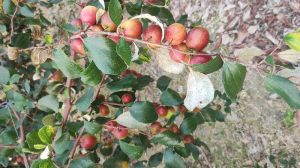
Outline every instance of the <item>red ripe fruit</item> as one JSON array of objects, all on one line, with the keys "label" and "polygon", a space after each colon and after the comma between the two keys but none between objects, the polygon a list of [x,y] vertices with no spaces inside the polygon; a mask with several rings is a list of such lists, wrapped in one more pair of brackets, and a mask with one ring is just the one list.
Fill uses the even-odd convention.
[{"label": "red ripe fruit", "polygon": [[189,64],[193,65],[196,64],[203,64],[208,62],[213,58],[211,56],[203,55],[199,54],[201,55],[197,55],[191,58]]},{"label": "red ripe fruit", "polygon": [[111,121],[106,122],[104,126],[105,126],[105,128],[109,131],[113,131],[118,125],[119,124],[115,121],[113,120],[109,120]]},{"label": "red ripe fruit", "polygon": [[83,148],[88,150],[94,148],[97,143],[97,140],[95,136],[90,134],[87,134],[83,135],[80,139],[80,146]]},{"label": "red ripe fruit", "polygon": [[153,135],[157,134],[161,132],[162,126],[159,122],[155,121],[157,122],[153,122],[150,126],[150,130]]},{"label": "red ripe fruit", "polygon": [[15,158],[17,163],[19,164],[23,164],[24,162],[23,161],[23,157],[21,156],[16,156],[16,158]]},{"label": "red ripe fruit", "polygon": [[55,82],[59,82],[63,81],[63,75],[61,71],[58,70],[54,72],[52,76],[52,80]]},{"label": "red ripe fruit", "polygon": [[111,19],[108,12],[105,12],[101,17],[101,25],[104,29],[106,31],[112,32],[116,31],[117,27],[117,26]]},{"label": "red ripe fruit", "polygon": [[170,127],[170,129],[173,133],[178,134],[180,133],[180,129],[179,128],[176,124],[172,124]]},{"label": "red ripe fruit", "polygon": [[123,104],[125,104],[129,103],[133,101],[133,98],[131,94],[125,93],[127,94],[122,95],[121,101],[122,99]]},{"label": "red ripe fruit", "polygon": [[187,47],[194,49],[198,51],[200,51],[206,47],[209,42],[209,34],[208,30],[202,27],[196,27],[189,31],[188,35],[187,36],[186,41]]},{"label": "red ripe fruit", "polygon": [[99,114],[102,116],[107,116],[108,115],[110,111],[109,112],[109,107],[106,105],[101,104],[99,107]]},{"label": "red ripe fruit", "polygon": [[180,44],[185,40],[187,33],[185,28],[184,25],[183,25],[179,23],[175,23],[167,27],[166,32],[166,41],[171,45],[178,45]]},{"label": "red ripe fruit", "polygon": [[77,39],[72,40],[70,46],[72,50],[76,53],[83,55],[85,55],[85,49],[84,51],[83,41],[81,39],[77,38]]},{"label": "red ripe fruit", "polygon": [[195,140],[194,140],[193,136],[189,135],[184,135],[183,140],[184,143],[186,144],[190,143],[193,144]]},{"label": "red ripe fruit", "polygon": [[[145,29],[145,31],[143,33],[143,40],[147,41],[151,43],[158,44],[160,44],[162,39],[162,31],[160,27],[161,26],[156,25],[152,25]],[[155,46],[154,45],[150,45],[150,47],[155,48]]]},{"label": "red ripe fruit", "polygon": [[159,117],[166,117],[168,113],[168,109],[167,108],[163,106],[158,106],[160,107],[156,108],[156,111]]},{"label": "red ripe fruit", "polygon": [[124,21],[121,23],[119,33],[127,37],[138,39],[141,37],[142,32],[143,28],[141,22],[137,19],[130,19],[132,20],[128,20]]},{"label": "red ripe fruit", "polygon": [[82,22],[87,24],[87,25],[91,26],[96,24],[96,14],[98,9],[94,6],[88,6],[84,7],[81,11],[80,16]]},{"label": "red ripe fruit", "polygon": [[116,126],[118,127],[114,129],[113,132],[112,132],[115,137],[120,140],[121,139],[125,139],[128,135],[128,129],[126,127],[119,125],[120,126]]},{"label": "red ripe fruit", "polygon": [[110,36],[106,36],[114,42],[117,43],[119,43],[120,39],[120,37],[116,35],[108,35]]},{"label": "red ripe fruit", "polygon": [[[176,62],[180,63],[184,62],[187,63],[189,60],[189,55],[179,52],[180,51],[185,52],[188,52],[188,49],[184,43],[177,45],[171,47],[173,48],[169,50],[169,54],[172,60],[174,60]],[[178,51],[176,50],[180,50]]]},{"label": "red ripe fruit", "polygon": [[81,19],[75,18],[77,19],[73,19],[71,23],[72,25],[79,29],[81,29],[82,25],[82,23]]}]

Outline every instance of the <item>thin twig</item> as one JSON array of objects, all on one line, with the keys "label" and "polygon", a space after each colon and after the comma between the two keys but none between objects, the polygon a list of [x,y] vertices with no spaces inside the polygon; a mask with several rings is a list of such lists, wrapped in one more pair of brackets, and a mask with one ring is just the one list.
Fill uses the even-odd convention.
[{"label": "thin twig", "polygon": [[213,168],[212,167],[207,157],[205,152],[203,151],[202,147],[199,147],[200,150],[203,155],[204,159],[207,163],[209,168]]},{"label": "thin twig", "polygon": [[[20,133],[20,144],[23,145],[25,141],[25,133],[23,124],[21,123],[19,127]],[[12,105],[8,104],[9,109],[13,112],[17,120],[21,120],[21,117],[20,116],[13,107]],[[25,167],[28,168],[30,167],[28,161],[28,160],[25,153],[22,154],[22,155],[24,162]]]},{"label": "thin twig", "polygon": [[13,149],[17,147],[17,145],[15,144],[11,144],[7,145],[3,144],[0,144],[0,148],[8,148]]},{"label": "thin twig", "polygon": [[17,6],[16,4],[15,10],[10,20],[10,27],[11,27],[9,39],[10,39],[10,44],[12,42],[12,38],[14,31],[14,17],[15,17],[18,10],[18,0],[17,2]]},{"label": "thin twig", "polygon": [[101,103],[114,106],[122,107],[125,107],[125,105],[123,104],[111,102],[110,102],[105,101]]},{"label": "thin twig", "polygon": [[[87,34],[92,35],[103,35],[116,36],[127,39],[127,40],[139,43],[148,45],[150,46],[163,48],[170,49],[179,53],[190,55],[199,55],[199,53],[185,52],[172,48],[170,45],[160,44],[153,43],[146,41],[138,39],[125,36],[117,33],[107,32],[101,31],[103,32],[87,32]],[[213,53],[209,54],[201,53],[201,56],[215,56],[219,54],[217,53]],[[71,39],[81,38],[82,33],[80,34],[78,34],[71,37]]]},{"label": "thin twig", "polygon": [[70,164],[74,157],[76,150],[76,149],[79,144],[80,139],[84,131],[84,127],[83,126],[80,130],[80,132],[74,143],[73,147],[69,155],[69,160],[66,168],[67,168],[71,165]]},{"label": "thin twig", "polygon": [[[68,88],[68,97],[65,103],[65,108],[63,114],[62,128],[64,129],[66,125],[72,108],[73,104],[72,95],[71,86],[72,82],[71,78],[67,78],[66,85],[67,90]],[[74,51],[72,49],[71,52],[71,57],[69,58],[74,59],[75,55]]]}]

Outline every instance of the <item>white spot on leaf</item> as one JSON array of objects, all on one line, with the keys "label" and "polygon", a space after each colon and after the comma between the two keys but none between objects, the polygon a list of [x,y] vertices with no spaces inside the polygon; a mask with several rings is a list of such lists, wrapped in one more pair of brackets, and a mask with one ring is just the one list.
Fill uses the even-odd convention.
[{"label": "white spot on leaf", "polygon": [[134,43],[133,42],[134,48],[134,53],[131,60],[132,61],[138,60],[139,56],[139,50],[138,46]]},{"label": "white spot on leaf", "polygon": [[174,61],[170,58],[168,49],[164,48],[157,48],[159,49],[152,50],[152,55],[156,56],[156,59],[160,68],[169,73],[178,74],[179,74],[184,70],[185,66],[184,64],[180,63],[178,63]]},{"label": "white spot on leaf", "polygon": [[40,155],[40,159],[44,160],[49,158],[50,152],[49,147],[48,149],[48,145]]},{"label": "white spot on leaf", "polygon": [[196,108],[203,108],[209,104],[214,98],[214,91],[215,91],[212,83],[208,76],[199,72],[191,71],[189,74],[187,82],[187,92],[186,97],[184,101],[184,104],[188,110],[192,111]]},{"label": "white spot on leaf", "polygon": [[138,121],[133,118],[130,112],[123,112],[122,114],[117,117],[115,121],[119,124],[128,127],[126,128],[135,129],[142,130],[146,130],[146,128],[147,124],[142,123]]}]

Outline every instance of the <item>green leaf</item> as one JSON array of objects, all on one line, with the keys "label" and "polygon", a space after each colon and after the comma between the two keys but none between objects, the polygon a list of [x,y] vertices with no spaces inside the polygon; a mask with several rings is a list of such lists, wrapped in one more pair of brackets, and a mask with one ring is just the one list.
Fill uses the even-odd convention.
[{"label": "green leaf", "polygon": [[264,85],[269,92],[275,93],[282,97],[290,106],[291,108],[296,109],[300,109],[300,92],[297,88],[294,83],[293,83],[287,79],[279,76],[274,75],[270,75],[265,78]]},{"label": "green leaf", "polygon": [[43,117],[42,121],[43,125],[46,125],[53,126],[55,121],[55,116],[51,114],[48,114],[50,115],[45,115],[47,116]]},{"label": "green leaf", "polygon": [[170,81],[171,83],[171,78],[170,78],[166,76],[161,76],[157,81],[157,88],[158,88],[162,91],[166,90],[168,88]]},{"label": "green leaf", "polygon": [[154,81],[150,76],[146,75],[143,76],[138,78],[137,79],[137,84],[133,86],[133,89],[136,90],[143,90],[144,88],[145,87],[149,85],[150,83]]},{"label": "green leaf", "polygon": [[31,149],[35,149],[35,146],[38,145],[45,145],[41,140],[39,137],[38,132],[36,131],[32,131],[34,132],[31,132],[26,135],[26,141],[27,143],[29,148]]},{"label": "green leaf", "polygon": [[237,95],[242,89],[246,74],[246,67],[240,64],[235,63],[231,62],[225,62],[223,68],[222,80],[226,94],[228,95],[231,100],[236,100]]},{"label": "green leaf", "polygon": [[39,128],[38,135],[39,137],[42,142],[46,144],[51,144],[52,142],[52,140],[55,134],[55,130],[54,127],[50,126],[46,126],[42,127],[40,130]]},{"label": "green leaf", "polygon": [[221,57],[219,56],[216,57],[212,60],[206,63],[202,64],[196,64],[192,66],[193,68],[193,70],[206,74],[209,74],[214,72],[220,69],[223,65],[223,61]]},{"label": "green leaf", "polygon": [[117,54],[115,50],[116,46],[114,42],[108,39],[106,39],[102,37],[89,37],[84,39],[84,44],[88,51],[88,55],[89,55],[96,65],[103,73],[107,74],[118,75],[126,69],[127,67],[121,57]]},{"label": "green leaf", "polygon": [[266,63],[267,63],[271,65],[275,65],[275,59],[274,61],[273,56],[270,55],[265,58]]},{"label": "green leaf", "polygon": [[7,127],[5,130],[0,133],[0,143],[5,145],[10,144],[15,144],[17,140],[17,135],[15,129],[10,127]]},{"label": "green leaf", "polygon": [[163,153],[159,152],[160,153],[157,153],[153,155],[149,158],[149,162],[148,163],[149,167],[157,167],[162,162],[163,158]]},{"label": "green leaf", "polygon": [[59,154],[63,154],[65,151],[70,150],[72,149],[73,145],[72,141],[70,139],[70,135],[67,133],[63,133],[65,134],[62,134],[59,138],[54,141],[52,146],[55,152],[55,153]]},{"label": "green leaf", "polygon": [[73,25],[68,23],[65,24],[61,27],[66,31],[70,33],[75,33],[79,32],[79,29]]},{"label": "green leaf", "polygon": [[300,32],[295,32],[297,33],[290,33],[285,36],[284,35],[284,40],[287,45],[292,49],[297,50],[295,51],[300,51]]},{"label": "green leaf", "polygon": [[160,20],[168,25],[170,25],[174,23],[175,22],[174,18],[172,14],[168,9],[164,8],[160,8],[160,10],[157,16],[159,16],[157,17],[161,19]]},{"label": "green leaf", "polygon": [[123,158],[116,156],[115,157],[111,157],[105,160],[104,164],[103,162],[103,167],[106,168],[120,168],[124,167],[127,168],[128,166],[128,162],[123,159]]},{"label": "green leaf", "polygon": [[135,146],[137,145],[127,143],[123,141],[119,141],[121,150],[128,155],[131,159],[138,160],[142,155],[144,151],[144,147],[140,146]]},{"label": "green leaf", "polygon": [[184,163],[184,160],[177,154],[172,151],[173,150],[167,149],[164,153],[164,157],[163,155],[165,166],[167,168],[184,168],[186,167]]},{"label": "green leaf", "polygon": [[15,4],[11,1],[13,0],[4,0],[3,3],[3,9],[4,13],[9,15],[13,15],[14,12],[16,7]]},{"label": "green leaf", "polygon": [[191,153],[193,157],[195,160],[199,160],[200,151],[199,150],[197,146],[193,144],[185,144],[185,147],[189,153]]},{"label": "green leaf", "polygon": [[168,146],[184,146],[180,144],[180,140],[177,134],[174,133],[170,131],[165,131],[159,134],[155,135],[151,141],[156,144],[160,144]]},{"label": "green leaf", "polygon": [[90,157],[84,157],[82,158],[76,159],[71,162],[70,167],[71,168],[91,168],[95,166],[95,164]]},{"label": "green leaf", "polygon": [[3,33],[7,31],[7,29],[6,25],[2,24],[0,24],[0,32]]},{"label": "green leaf", "polygon": [[21,15],[25,16],[26,17],[33,17],[34,15],[33,10],[32,12],[32,8],[31,10],[27,5],[23,5],[25,6],[20,7],[20,11]]},{"label": "green leaf", "polygon": [[12,38],[12,46],[22,48],[26,48],[30,46],[31,42],[31,33],[17,33],[19,34],[15,34]]},{"label": "green leaf", "polygon": [[200,118],[196,117],[198,116],[193,114],[191,115],[186,115],[186,116],[180,126],[180,129],[183,134],[192,134],[196,129],[198,125],[201,120],[198,119]]},{"label": "green leaf", "polygon": [[148,102],[149,101],[145,101],[143,102],[138,102],[134,103],[130,109],[129,109],[132,116],[138,121],[144,123],[150,123],[156,121],[158,118],[158,116],[152,103]]},{"label": "green leaf", "polygon": [[97,67],[94,62],[91,62],[87,68],[81,73],[81,78],[82,82],[89,85],[94,86],[100,83],[103,76],[101,72]]},{"label": "green leaf", "polygon": [[117,25],[119,25],[121,23],[122,19],[122,8],[120,3],[119,0],[111,0],[108,7],[109,15],[112,21]]},{"label": "green leaf", "polygon": [[181,104],[183,101],[181,97],[177,92],[169,88],[164,91],[163,92],[160,98],[160,102],[164,105],[169,106],[173,106]]},{"label": "green leaf", "polygon": [[131,88],[135,85],[137,84],[137,79],[134,75],[130,74],[131,75],[128,75],[122,79],[117,80],[110,82],[107,84],[107,88],[113,91],[129,88]]},{"label": "green leaf", "polygon": [[180,23],[184,25],[186,24],[188,17],[188,15],[184,14],[186,15],[182,15],[178,20],[177,23]]},{"label": "green leaf", "polygon": [[46,96],[45,96],[38,100],[37,107],[41,110],[47,112],[52,112],[50,111],[57,112],[58,112],[59,108],[59,103],[57,99],[58,98],[52,95],[48,95]]},{"label": "green leaf", "polygon": [[10,77],[10,73],[9,72],[5,67],[1,66],[0,67],[0,84],[5,84],[9,81]]},{"label": "green leaf", "polygon": [[84,121],[84,127],[86,131],[87,132],[91,134],[94,134],[98,133],[101,129],[102,128],[101,125],[97,124],[99,123],[93,122]]},{"label": "green leaf", "polygon": [[94,88],[92,87],[87,87],[85,90],[83,95],[77,100],[75,105],[78,110],[83,112],[87,111],[93,101],[94,92]]},{"label": "green leaf", "polygon": [[132,15],[132,16],[141,14],[142,4],[142,0],[137,0],[136,3],[130,2],[126,4],[126,9],[129,14]]},{"label": "green leaf", "polygon": [[56,49],[54,52],[54,54],[53,59],[56,64],[61,71],[62,71],[65,76],[73,79],[78,78],[81,76],[82,69],[79,64],[78,64],[73,61],[68,57],[67,56],[62,49]]},{"label": "green leaf", "polygon": [[131,62],[132,56],[132,54],[130,46],[127,41],[123,38],[122,37],[116,47],[116,51],[118,55],[122,58],[125,63],[129,66]]},{"label": "green leaf", "polygon": [[47,159],[45,160],[41,160],[39,163],[39,168],[56,168],[56,167],[51,159]]}]

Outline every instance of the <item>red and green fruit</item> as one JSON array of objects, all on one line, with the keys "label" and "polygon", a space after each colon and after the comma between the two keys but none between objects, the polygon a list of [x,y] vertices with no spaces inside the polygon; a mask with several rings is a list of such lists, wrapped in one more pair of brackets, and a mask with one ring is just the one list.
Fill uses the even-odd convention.
[{"label": "red and green fruit", "polygon": [[141,22],[137,19],[130,19],[132,20],[127,20],[122,22],[119,28],[119,32],[120,34],[125,36],[128,37],[138,39],[140,38],[142,33],[143,29]]},{"label": "red and green fruit", "polygon": [[81,11],[80,16],[81,21],[86,24],[90,26],[95,25],[96,23],[96,14],[98,9],[94,6],[88,6],[84,7]]},{"label": "red and green fruit", "polygon": [[80,146],[83,148],[88,150],[94,148],[96,146],[97,142],[97,140],[95,136],[90,134],[87,134],[83,135],[80,139]]},{"label": "red and green fruit", "polygon": [[84,45],[82,40],[79,38],[72,40],[70,46],[72,50],[76,53],[80,54],[81,55],[85,55]]},{"label": "red and green fruit", "polygon": [[120,140],[123,139],[125,139],[128,135],[128,129],[125,127],[120,125],[116,127],[112,132],[115,137]]},{"label": "red and green fruit", "polygon": [[109,111],[110,113],[109,108],[107,105],[102,104],[100,105],[99,106],[99,112],[100,116],[105,116],[109,115]]},{"label": "red and green fruit", "polygon": [[209,41],[209,34],[208,30],[202,27],[196,27],[189,31],[189,32],[186,39],[186,43],[187,47],[192,48],[190,49],[195,49],[196,51],[200,51],[202,50],[208,45]]},{"label": "red and green fruit", "polygon": [[131,94],[125,93],[127,94],[122,95],[121,99],[123,104],[127,104],[132,102],[133,100],[133,98]]},{"label": "red and green fruit", "polygon": [[162,127],[161,123],[156,121],[157,122],[153,122],[150,126],[150,132],[154,135],[155,135],[161,132]]},{"label": "red and green fruit", "polygon": [[183,43],[186,38],[187,34],[185,26],[179,23],[175,23],[167,27],[166,32],[166,40],[168,44],[173,45],[178,45],[182,43]]},{"label": "red and green fruit", "polygon": [[156,108],[156,113],[157,113],[159,117],[166,117],[168,113],[168,111],[167,107],[161,106],[160,106]]},{"label": "red and green fruit", "polygon": [[[189,55],[185,54],[186,53],[182,53],[179,51],[185,52],[188,52],[188,50],[187,46],[184,43],[177,45],[171,47],[173,48],[169,50],[169,54],[172,60],[174,60],[176,62],[181,63],[185,63],[189,62]],[[180,50],[178,51],[176,50]]]},{"label": "red and green fruit", "polygon": [[188,143],[192,144],[196,141],[194,140],[193,136],[189,135],[184,135],[183,138],[183,142],[186,144],[190,144]]},{"label": "red and green fruit", "polygon": [[105,12],[101,17],[101,25],[105,31],[111,32],[115,32],[117,28],[117,26],[111,19],[108,12]]}]

